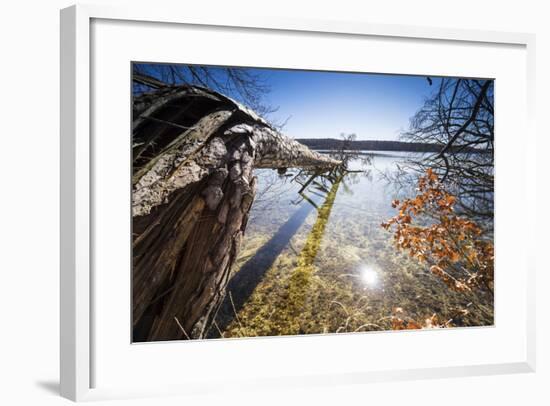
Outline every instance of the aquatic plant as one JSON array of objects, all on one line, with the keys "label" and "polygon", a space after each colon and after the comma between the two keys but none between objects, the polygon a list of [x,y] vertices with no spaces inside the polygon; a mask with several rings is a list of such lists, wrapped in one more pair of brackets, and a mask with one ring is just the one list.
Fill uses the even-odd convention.
[{"label": "aquatic plant", "polygon": [[[380,222],[394,214],[389,204],[394,196],[382,185],[376,171],[373,177],[364,177],[357,173],[347,173],[342,179],[332,201],[323,193],[323,200],[316,199],[318,208],[310,213],[273,262],[241,308],[239,304],[240,289],[232,291],[236,309],[233,320],[222,332],[224,338],[298,334],[353,333],[401,329],[493,325],[493,298],[476,290],[462,292],[450,289],[439,278],[432,275],[427,264],[408,254],[406,250],[396,249],[393,236],[380,227]],[[295,189],[266,211],[264,204],[253,207],[247,235],[243,243],[242,256],[233,272],[238,275],[241,266],[263,248],[278,231],[301,207],[290,204],[302,184],[298,184]],[[364,162],[357,160],[352,162],[354,168],[369,169]],[[375,157],[376,162],[395,160],[387,157]],[[350,184],[352,195],[345,190],[346,182]],[[327,183],[329,192],[334,187],[333,181]],[[324,209],[331,214],[326,216],[318,213]],[[321,191],[312,187],[312,181],[309,188],[317,193]],[[349,183],[351,177],[357,177],[354,182]]]},{"label": "aquatic plant", "polygon": [[290,278],[290,282],[287,288],[288,294],[288,299],[283,307],[278,312],[278,316],[285,320],[289,326],[282,326],[283,334],[295,334],[300,332],[300,326],[297,322],[299,316],[303,309],[307,299],[312,278],[315,272],[314,262],[317,256],[329,217],[340,185],[344,174],[340,174],[332,186],[323,204],[318,210],[316,221],[312,228],[297,260],[297,266],[292,272]]}]

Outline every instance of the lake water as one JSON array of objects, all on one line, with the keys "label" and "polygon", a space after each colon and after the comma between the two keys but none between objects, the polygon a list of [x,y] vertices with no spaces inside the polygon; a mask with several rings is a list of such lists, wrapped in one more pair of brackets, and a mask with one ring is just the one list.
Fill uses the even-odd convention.
[{"label": "lake water", "polygon": [[443,320],[453,318],[456,326],[484,326],[493,324],[493,299],[482,295],[458,293],[450,290],[422,264],[395,248],[391,233],[379,225],[397,213],[391,206],[392,199],[414,192],[414,185],[399,191],[382,174],[394,170],[396,164],[403,160],[404,154],[376,152],[351,161],[349,167],[352,172],[340,179],[310,184],[302,195],[298,194],[302,186],[293,179],[298,171],[290,171],[282,176],[271,170],[258,170],[259,187],[239,256],[229,286],[229,294],[217,317],[216,331],[211,331],[211,336],[238,337],[330,333],[388,330],[392,328],[392,315],[423,321],[435,313]]}]

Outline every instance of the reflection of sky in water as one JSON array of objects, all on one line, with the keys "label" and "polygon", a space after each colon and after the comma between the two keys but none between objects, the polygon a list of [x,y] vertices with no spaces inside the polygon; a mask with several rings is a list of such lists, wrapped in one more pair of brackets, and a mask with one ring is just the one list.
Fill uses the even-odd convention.
[{"label": "reflection of sky in water", "polygon": [[[401,161],[404,153],[376,153],[371,156],[371,164],[364,164],[360,159],[350,161],[349,169],[353,171],[367,171],[363,173],[350,173],[344,178],[344,183],[338,192],[334,210],[338,208],[345,209],[353,208],[367,213],[381,210],[391,214],[391,200],[396,197],[396,193],[392,185],[387,183],[382,175],[383,172],[395,169],[395,164]],[[259,189],[253,209],[252,216],[260,214],[266,220],[271,218],[270,213],[265,213],[264,208],[269,208],[284,213],[289,213],[296,210],[296,205],[302,201],[297,194],[301,186],[291,181],[295,172],[291,171],[284,177],[279,177],[273,170],[255,170],[259,180]],[[318,204],[322,204],[322,199],[313,193],[308,193],[308,197]],[[256,221],[263,222],[259,217]]]},{"label": "reflection of sky in water", "polygon": [[[382,228],[380,224],[396,214],[390,203],[395,198],[414,195],[414,185],[405,185],[405,190],[399,190],[387,181],[382,173],[394,170],[408,153],[378,152],[371,155],[371,162],[367,165],[359,159],[351,161],[349,169],[356,172],[347,174],[343,181],[333,189],[329,182],[324,193],[318,189],[308,190],[307,196],[316,204],[317,208],[298,195],[301,185],[291,181],[298,171],[289,170],[283,177],[272,170],[256,170],[259,186],[237,264],[238,273],[231,279],[229,288],[241,314],[241,321],[248,320],[254,334],[275,335],[291,331],[285,329],[289,320],[280,315],[297,306],[288,296],[288,286],[294,286],[296,292],[303,291],[308,299],[298,306],[304,318],[300,323],[303,332],[335,331],[344,324],[346,331],[355,331],[362,323],[376,329],[377,323],[386,323],[394,307],[404,308],[410,317],[421,319],[436,313],[448,314],[458,307],[466,305],[464,296],[451,291],[430,274],[426,266],[410,258],[406,253],[395,249],[392,233]],[[492,302],[477,314],[476,325],[492,324]],[[337,190],[333,203],[328,201],[328,190]],[[353,327],[346,324],[351,316],[358,324]]]},{"label": "reflection of sky in water", "polygon": [[[385,250],[389,235],[379,225],[393,215],[395,210],[391,208],[391,200],[396,197],[396,190],[383,178],[382,173],[392,169],[403,157],[389,152],[371,155],[370,165],[359,159],[351,161],[349,169],[353,171],[366,171],[347,174],[339,188],[325,228],[319,256],[324,257],[315,263],[321,270],[329,268],[332,261],[338,261],[346,266],[349,275],[355,275],[361,287],[375,288],[383,285],[383,267],[376,263],[377,251]],[[288,227],[289,223],[300,222],[291,228],[299,233],[308,233],[310,224],[315,220],[317,210],[298,195],[299,185],[291,181],[292,177],[280,178],[272,170],[257,171],[259,182],[258,202],[254,204],[247,234],[265,233],[271,236],[276,234],[278,229]],[[323,195],[315,192],[306,195],[319,206],[323,204]]]}]

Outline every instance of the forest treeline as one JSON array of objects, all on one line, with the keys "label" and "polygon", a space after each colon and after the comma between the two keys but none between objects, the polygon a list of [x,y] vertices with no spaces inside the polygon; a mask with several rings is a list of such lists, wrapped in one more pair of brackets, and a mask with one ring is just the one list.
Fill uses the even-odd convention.
[{"label": "forest treeline", "polygon": [[[391,151],[414,152],[438,153],[444,148],[445,144],[410,142],[375,140],[365,140],[345,141],[340,139],[324,138],[316,139],[304,138],[300,138],[296,140],[314,150],[341,150],[345,142],[347,150]],[[459,146],[452,148],[450,152],[466,152],[470,153],[475,152],[483,152],[485,151],[470,147]]]}]

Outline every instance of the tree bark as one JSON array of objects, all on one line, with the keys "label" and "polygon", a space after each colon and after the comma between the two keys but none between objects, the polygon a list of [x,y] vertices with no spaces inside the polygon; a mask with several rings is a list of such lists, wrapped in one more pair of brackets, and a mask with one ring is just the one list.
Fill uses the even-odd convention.
[{"label": "tree bark", "polygon": [[178,86],[134,99],[133,141],[134,159],[132,207],[133,221],[133,317],[134,341],[149,341],[202,338],[224,296],[232,265],[236,259],[256,190],[256,179],[253,175],[253,168],[321,167],[329,168],[340,163],[316,152],[281,134],[253,112],[224,96],[204,88]]}]

